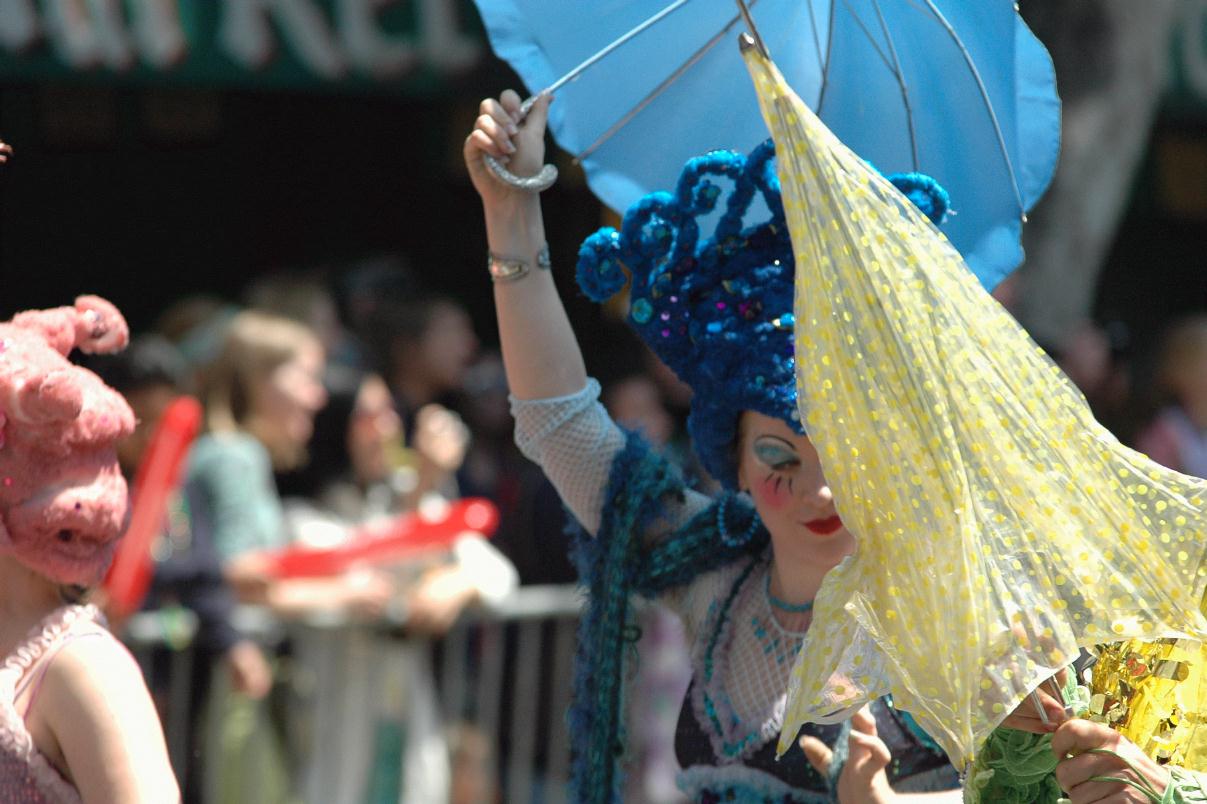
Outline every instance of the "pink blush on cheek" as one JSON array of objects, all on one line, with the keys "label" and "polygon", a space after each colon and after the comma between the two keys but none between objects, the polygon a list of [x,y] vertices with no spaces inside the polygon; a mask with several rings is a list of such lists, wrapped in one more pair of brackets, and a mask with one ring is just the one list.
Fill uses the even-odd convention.
[{"label": "pink blush on cheek", "polygon": [[751,490],[757,503],[766,507],[771,510],[781,510],[788,505],[791,499],[791,493],[787,482],[781,478],[778,483],[774,476],[759,481]]}]

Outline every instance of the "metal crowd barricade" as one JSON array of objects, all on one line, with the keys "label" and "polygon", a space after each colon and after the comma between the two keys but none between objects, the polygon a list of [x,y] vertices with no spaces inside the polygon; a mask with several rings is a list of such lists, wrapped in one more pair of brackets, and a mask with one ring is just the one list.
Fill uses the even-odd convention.
[{"label": "metal crowd barricade", "polygon": [[[567,801],[569,766],[569,735],[565,715],[570,700],[575,634],[583,599],[574,586],[523,586],[496,608],[469,611],[443,639],[433,642],[406,636],[404,612],[395,612],[370,625],[334,616],[317,616],[283,626],[293,646],[294,671],[306,674],[311,693],[297,703],[305,743],[295,784],[303,800],[315,804],[362,804],[373,747],[365,723],[395,704],[376,697],[382,678],[398,668],[391,658],[404,651],[426,668],[436,687],[411,685],[410,691],[428,700],[411,701],[407,706],[431,706],[434,717],[449,725],[469,723],[492,742],[503,802],[557,804]],[[179,620],[169,637],[160,614],[146,611],[130,619],[123,636],[157,690],[170,755],[178,771],[183,772],[189,731],[197,725],[188,721],[195,658],[190,642],[196,618]],[[283,625],[255,609],[240,611],[240,625],[255,638],[280,633]],[[168,648],[167,674],[152,678],[151,656]]]},{"label": "metal crowd barricade", "polygon": [[[139,612],[126,621],[122,637],[134,655],[149,685],[159,693],[156,697],[161,713],[170,760],[179,773],[185,768],[189,724],[189,716],[195,666],[192,647],[198,624],[196,614],[180,608],[171,612]],[[155,665],[155,652],[167,660],[166,685],[157,677],[162,671]]]}]

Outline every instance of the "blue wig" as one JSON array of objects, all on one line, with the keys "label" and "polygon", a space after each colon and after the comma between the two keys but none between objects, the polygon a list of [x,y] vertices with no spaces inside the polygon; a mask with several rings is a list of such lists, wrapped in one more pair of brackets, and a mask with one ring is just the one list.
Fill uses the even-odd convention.
[{"label": "blue wig", "polygon": [[[592,301],[603,302],[630,284],[629,322],[639,335],[694,393],[687,427],[705,469],[729,489],[736,488],[736,428],[741,411],[750,410],[783,420],[803,435],[796,403],[793,329],[794,259],[774,165],[774,145],[769,139],[748,155],[718,150],[688,161],[673,193],[657,192],[644,196],[626,211],[620,232],[608,226],[588,237],[579,249],[577,282]],[[947,194],[929,176],[905,173],[888,178],[937,224],[948,208]],[[699,219],[714,212],[723,192],[709,177],[726,177],[733,185],[712,235],[701,242]],[[758,193],[771,214],[769,220],[744,227],[744,217]]]}]

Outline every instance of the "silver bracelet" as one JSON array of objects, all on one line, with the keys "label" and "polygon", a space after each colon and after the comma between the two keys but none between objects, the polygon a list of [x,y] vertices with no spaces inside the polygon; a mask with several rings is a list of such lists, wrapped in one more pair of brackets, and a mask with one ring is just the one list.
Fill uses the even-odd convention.
[{"label": "silver bracelet", "polygon": [[[512,282],[522,278],[528,274],[532,266],[532,261],[526,259],[499,255],[488,252],[488,270],[493,282]],[[551,260],[547,244],[544,244],[537,253],[535,261],[536,267],[545,270],[551,270]]]}]

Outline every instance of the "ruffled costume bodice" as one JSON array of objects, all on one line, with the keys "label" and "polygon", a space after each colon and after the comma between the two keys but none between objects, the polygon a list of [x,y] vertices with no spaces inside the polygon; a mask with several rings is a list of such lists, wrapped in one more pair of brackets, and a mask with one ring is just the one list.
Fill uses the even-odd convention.
[{"label": "ruffled costume bodice", "polygon": [[[796,745],[777,760],[775,743],[783,723],[788,675],[803,636],[779,628],[763,594],[770,564],[766,555],[738,563],[728,574],[729,590],[709,607],[704,622],[694,629],[692,652],[693,677],[676,727],[675,750],[681,768],[680,785],[695,802],[739,801],[811,804],[833,801],[835,779],[816,772]],[[900,792],[921,792],[955,788],[958,782],[957,774],[944,755],[907,714],[893,708],[890,701],[882,698],[871,705],[879,736],[893,755],[886,772],[891,785]],[[806,724],[799,734],[815,737],[835,749],[840,769],[850,725],[844,724]]]},{"label": "ruffled costume bodice", "polygon": [[0,668],[0,800],[8,804],[79,804],[82,800],[79,793],[53,766],[37,748],[21,714],[16,708],[16,697],[27,685],[40,683],[47,661],[68,642],[83,636],[103,633],[100,614],[95,606],[70,605],[59,608],[45,618],[4,660]]}]

